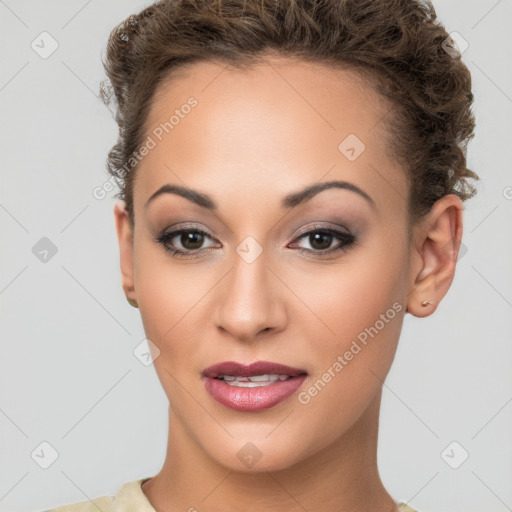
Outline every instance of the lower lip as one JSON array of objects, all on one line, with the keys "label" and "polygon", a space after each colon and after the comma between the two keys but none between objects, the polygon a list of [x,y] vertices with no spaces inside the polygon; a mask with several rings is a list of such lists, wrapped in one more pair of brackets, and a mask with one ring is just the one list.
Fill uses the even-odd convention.
[{"label": "lower lip", "polygon": [[282,381],[277,381],[270,385],[254,387],[249,388],[245,387],[231,386],[222,380],[214,378],[205,378],[205,386],[207,390],[214,399],[220,403],[228,407],[236,410],[245,412],[262,410],[270,408],[284,401],[297,391],[307,377],[306,375],[301,375]]}]

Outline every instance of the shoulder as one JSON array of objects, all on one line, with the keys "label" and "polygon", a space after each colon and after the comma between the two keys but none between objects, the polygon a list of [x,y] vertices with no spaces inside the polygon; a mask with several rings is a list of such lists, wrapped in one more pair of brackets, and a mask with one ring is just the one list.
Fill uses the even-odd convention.
[{"label": "shoulder", "polygon": [[404,502],[399,502],[398,512],[420,512],[415,509],[411,507],[411,506]]},{"label": "shoulder", "polygon": [[128,512],[135,510],[138,512],[156,512],[143,492],[141,486],[146,481],[153,477],[152,476],[131,481],[124,483],[114,496],[101,496],[91,500],[77,502],[42,511],[43,512]]},{"label": "shoulder", "polygon": [[55,508],[43,511],[41,512],[98,512],[99,509],[103,512],[112,512],[113,508],[114,498],[110,496],[103,496],[92,500],[90,500],[72,503],[73,504],[62,505]]}]

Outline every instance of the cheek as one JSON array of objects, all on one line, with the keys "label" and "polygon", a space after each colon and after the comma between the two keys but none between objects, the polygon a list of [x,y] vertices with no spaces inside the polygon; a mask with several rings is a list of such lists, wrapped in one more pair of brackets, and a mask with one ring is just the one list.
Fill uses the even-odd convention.
[{"label": "cheek", "polygon": [[[296,283],[294,290],[304,301],[311,311],[307,316],[311,329],[316,329],[316,336],[311,335],[308,339],[315,340],[317,349],[319,336],[326,341],[320,345],[341,349],[344,345],[375,324],[384,315],[384,321],[398,313],[402,309],[403,293],[406,285],[405,256],[403,241],[395,241],[391,245],[386,236],[372,238],[371,242],[365,242],[365,246],[343,256],[338,263],[312,270],[303,268],[295,270],[289,279]],[[388,327],[397,322],[388,322],[383,330],[388,332],[393,338],[397,332]]]},{"label": "cheek", "polygon": [[[160,264],[148,265],[138,273],[137,296],[139,300],[140,313],[146,336],[158,347],[159,353],[153,364],[156,372],[170,405],[176,413],[179,404],[190,404],[190,397],[186,391],[195,377],[197,371],[193,355],[198,353],[201,336],[197,336],[198,325],[202,325],[197,318],[198,302],[206,293],[195,285],[194,276],[188,276],[186,271],[173,272],[170,264],[164,265]],[[189,411],[186,407],[183,411]]]},{"label": "cheek", "polygon": [[[134,273],[134,279],[140,313],[146,336],[156,344],[161,352],[161,356],[155,362],[155,367],[167,365],[166,361],[174,359],[182,352],[189,352],[195,348],[189,342],[191,335],[191,327],[196,325],[194,318],[196,311],[195,307],[207,291],[207,283],[203,280],[199,280],[194,265],[185,264],[177,266],[158,244],[142,240],[135,248]],[[176,343],[176,340],[183,340],[187,343]]]},{"label": "cheek", "polygon": [[[330,280],[330,292],[321,295],[317,290],[308,297],[313,310],[317,313],[317,317],[308,314],[309,320],[302,325],[303,338],[308,345],[307,350],[310,354],[316,378],[321,378],[326,382],[338,382],[333,387],[364,388],[380,385],[376,375],[383,379],[392,362],[397,346],[405,310],[399,299],[392,281],[386,279],[377,283],[374,275],[369,273],[360,279],[353,275],[342,278],[335,284]],[[331,372],[323,378],[325,372]],[[331,378],[334,372],[337,378]]]},{"label": "cheek", "polygon": [[323,327],[319,327],[319,322],[309,322],[303,331],[303,337],[307,342],[306,351],[309,355],[311,372],[307,383],[298,399],[297,406],[307,420],[309,432],[323,432],[322,439],[317,439],[318,448],[336,439],[340,431],[346,431],[364,412],[380,390],[394,359],[403,322],[404,308],[397,298],[391,281],[384,280],[377,284],[374,274],[369,273],[360,277],[352,276],[342,279],[339,286],[333,286],[331,281],[331,294],[323,299],[322,320],[336,333],[328,336],[318,336],[319,332],[329,332]]},{"label": "cheek", "polygon": [[346,407],[374,394],[381,385],[392,363],[396,351],[405,312],[403,301],[405,281],[404,262],[405,254],[401,248],[402,241],[393,246],[384,238],[375,241],[372,248],[367,247],[345,258],[341,264],[329,272],[319,273],[302,280],[303,288],[296,293],[307,298],[307,303],[316,315],[308,314],[308,319],[301,327],[308,344],[307,349],[311,356],[315,382],[320,379],[316,388],[311,390],[311,395],[322,394],[325,398],[318,400],[311,398],[311,403],[316,402],[313,407],[321,407],[333,403]]}]

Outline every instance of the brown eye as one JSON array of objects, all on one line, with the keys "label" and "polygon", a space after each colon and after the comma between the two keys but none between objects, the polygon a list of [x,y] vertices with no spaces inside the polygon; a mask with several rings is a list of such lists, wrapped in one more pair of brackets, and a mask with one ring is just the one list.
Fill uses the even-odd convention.
[{"label": "brown eye", "polygon": [[193,232],[190,231],[181,233],[180,242],[184,248],[192,250],[200,248],[204,241],[204,236],[202,233],[195,231]]},{"label": "brown eye", "polygon": [[212,238],[205,232],[197,228],[183,228],[164,232],[155,239],[157,243],[161,244],[165,250],[178,257],[197,257],[210,250],[212,246],[203,247],[204,243]]},{"label": "brown eye", "polygon": [[315,233],[313,234],[309,234],[309,241],[312,247],[319,250],[325,250],[329,248],[331,244],[334,237],[332,235],[324,233]]},{"label": "brown eye", "polygon": [[[314,229],[308,231],[299,236],[297,240],[306,240],[312,248],[299,247],[299,251],[308,253],[319,256],[336,252],[340,250],[346,251],[356,243],[356,236],[352,235],[352,234],[321,226],[314,226]],[[334,240],[338,239],[340,242],[334,248],[330,248]]]}]

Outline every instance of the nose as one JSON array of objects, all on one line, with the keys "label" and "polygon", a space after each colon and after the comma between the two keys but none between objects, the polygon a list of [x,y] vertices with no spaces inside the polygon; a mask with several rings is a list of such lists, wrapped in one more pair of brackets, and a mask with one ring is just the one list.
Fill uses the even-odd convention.
[{"label": "nose", "polygon": [[285,291],[282,283],[266,265],[266,260],[263,253],[255,261],[248,263],[236,254],[233,267],[228,274],[222,281],[221,286],[216,287],[215,308],[214,320],[219,330],[229,333],[232,337],[240,341],[249,341],[256,338],[261,333],[281,330],[285,327],[287,318],[283,295]]}]

